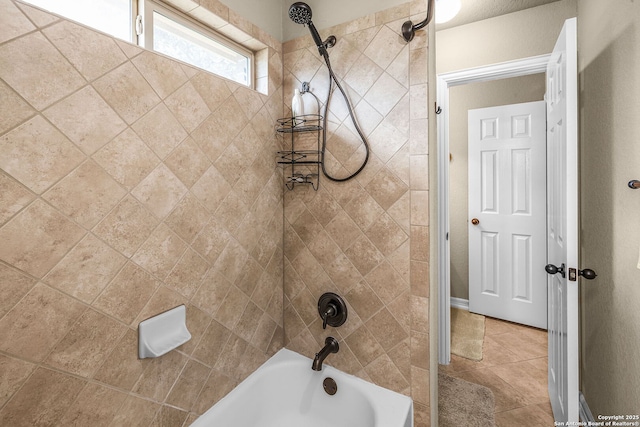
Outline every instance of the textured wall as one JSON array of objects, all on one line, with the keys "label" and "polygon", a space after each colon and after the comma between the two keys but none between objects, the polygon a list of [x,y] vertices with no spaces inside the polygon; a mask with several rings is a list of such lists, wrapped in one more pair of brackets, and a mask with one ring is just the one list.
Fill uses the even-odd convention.
[{"label": "textured wall", "polygon": [[[57,425],[182,425],[204,411],[283,345],[282,296],[282,178],[272,159],[277,143],[273,130],[274,119],[282,115],[282,63],[279,51],[269,48],[270,97],[9,0],[0,0],[0,12],[0,300],[0,426]],[[184,303],[193,340],[161,358],[138,360],[136,328],[141,320]]]},{"label": "textured wall", "polygon": [[581,389],[594,416],[611,414],[634,415],[640,411],[640,323],[640,272],[638,268],[640,241],[640,190],[628,189],[627,181],[640,178],[640,136],[638,92],[640,88],[640,35],[637,30],[640,19],[640,3],[627,0],[616,2],[616,8],[598,1],[578,0],[578,40],[581,93],[580,167],[581,173],[581,268],[592,268],[599,275],[594,281],[583,281],[581,288]]},{"label": "textured wall", "polygon": [[[427,117],[427,61],[426,32],[419,32],[409,45],[399,35],[401,25],[410,15],[424,10],[424,2],[412,2],[322,31],[323,38],[335,33],[339,42],[330,52],[333,67],[353,102],[358,119],[373,148],[369,164],[356,179],[343,183],[334,183],[321,176],[319,191],[300,185],[285,193],[285,329],[287,347],[311,358],[321,348],[327,335],[335,336],[340,342],[340,353],[330,355],[326,363],[380,385],[411,396],[414,400],[417,426],[428,425],[429,404],[428,289],[428,259],[429,251]],[[328,85],[326,69],[309,35],[284,44],[285,81],[284,92],[285,105],[302,81],[310,81],[312,90],[324,101]],[[334,175],[343,176],[357,168],[363,157],[363,147],[350,122],[343,102],[334,94],[329,113],[327,167]],[[338,292],[349,305],[349,319],[342,327],[324,330],[317,309],[317,299],[326,291]]]}]

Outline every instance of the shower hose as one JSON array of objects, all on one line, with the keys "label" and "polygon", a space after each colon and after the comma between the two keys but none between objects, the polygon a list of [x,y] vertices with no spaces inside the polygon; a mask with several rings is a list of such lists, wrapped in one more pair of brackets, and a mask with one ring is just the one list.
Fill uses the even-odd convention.
[{"label": "shower hose", "polygon": [[[325,130],[323,134],[321,150],[321,166],[323,174],[331,181],[340,182],[348,181],[358,175],[364,168],[369,160],[370,152],[370,147],[364,134],[357,122],[353,109],[346,93],[335,74],[331,66],[328,54],[325,49],[322,53],[329,72],[329,89],[324,109],[323,126]],[[329,106],[331,97],[334,90],[334,84],[340,91],[345,101],[351,120],[365,147],[365,157],[359,168],[355,172],[345,177],[339,178],[330,175],[325,166],[325,154],[327,142],[326,132]],[[309,93],[315,97],[319,107],[321,102],[316,95],[309,91],[308,86],[303,84],[303,93]]]}]

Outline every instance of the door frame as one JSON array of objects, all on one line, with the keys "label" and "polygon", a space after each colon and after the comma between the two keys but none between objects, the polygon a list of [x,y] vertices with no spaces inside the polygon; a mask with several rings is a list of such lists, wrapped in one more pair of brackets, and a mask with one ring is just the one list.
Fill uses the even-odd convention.
[{"label": "door frame", "polygon": [[497,80],[546,72],[546,68],[551,54],[545,54],[506,62],[461,70],[437,75],[437,104],[441,112],[436,115],[437,129],[437,164],[438,182],[437,191],[438,209],[437,240],[438,268],[438,362],[445,365],[450,364],[450,310],[451,306],[450,285],[449,204],[449,88],[456,86],[479,82]]}]

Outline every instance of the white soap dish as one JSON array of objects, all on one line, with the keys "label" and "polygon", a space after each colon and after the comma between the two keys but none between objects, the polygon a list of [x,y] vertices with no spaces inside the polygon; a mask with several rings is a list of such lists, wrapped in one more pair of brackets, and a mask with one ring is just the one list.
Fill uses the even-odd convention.
[{"label": "white soap dish", "polygon": [[187,342],[192,338],[186,326],[186,307],[181,305],[144,321],[140,323],[138,328],[139,336],[139,359],[159,357]]}]

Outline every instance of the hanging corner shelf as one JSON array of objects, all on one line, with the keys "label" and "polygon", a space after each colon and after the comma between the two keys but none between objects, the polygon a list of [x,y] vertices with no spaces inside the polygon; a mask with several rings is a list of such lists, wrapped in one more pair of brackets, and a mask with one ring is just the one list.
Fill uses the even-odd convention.
[{"label": "hanging corner shelf", "polygon": [[[277,152],[277,163],[280,165],[290,165],[290,174],[286,178],[285,184],[289,190],[293,190],[296,184],[310,184],[317,192],[319,185],[319,180],[321,159],[320,142],[321,133],[323,130],[322,121],[323,117],[315,114],[305,115],[278,119],[276,129],[277,133],[283,136],[290,134],[290,149]],[[313,135],[314,132],[316,137],[306,138],[301,134]],[[301,138],[307,141],[295,141]]]}]

